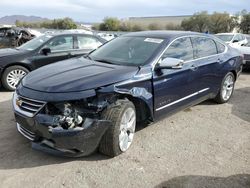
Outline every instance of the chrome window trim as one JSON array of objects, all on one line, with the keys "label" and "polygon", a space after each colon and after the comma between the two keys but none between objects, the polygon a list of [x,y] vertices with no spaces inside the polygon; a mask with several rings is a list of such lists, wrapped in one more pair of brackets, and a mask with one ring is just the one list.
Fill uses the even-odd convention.
[{"label": "chrome window trim", "polygon": [[211,88],[206,88],[204,89],[203,89],[199,91],[184,97],[170,103],[156,109],[156,111],[159,111],[163,109],[171,106],[178,103],[190,98],[206,91],[210,89]]},{"label": "chrome window trim", "polygon": [[[224,54],[225,53],[228,51],[228,46],[224,44],[218,40],[210,37],[208,36],[192,35],[185,35],[187,36],[183,36],[175,38],[174,40],[170,42],[160,55],[157,59],[155,59],[151,65],[152,69],[153,72],[155,69],[155,67],[160,60],[163,55],[174,42],[179,39],[186,38],[198,37],[207,38],[219,43],[223,45],[224,47],[225,45],[225,49],[224,52],[219,53],[212,55],[199,58],[186,61],[183,63],[189,63],[194,61],[203,59],[211,57],[213,57]],[[215,42],[216,48],[217,46]]]}]

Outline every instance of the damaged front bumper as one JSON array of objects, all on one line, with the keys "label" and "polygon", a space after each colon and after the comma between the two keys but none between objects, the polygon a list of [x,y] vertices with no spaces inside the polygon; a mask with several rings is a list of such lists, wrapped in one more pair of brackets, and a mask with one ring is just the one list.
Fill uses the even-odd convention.
[{"label": "damaged front bumper", "polygon": [[89,155],[95,151],[98,146],[101,139],[103,135],[109,127],[111,125],[110,121],[103,120],[87,119],[84,123],[82,127],[78,127],[71,129],[66,130],[61,128],[53,128],[48,126],[48,124],[43,122],[46,118],[38,114],[35,118],[28,118],[21,115],[15,112],[15,116],[17,123],[17,128],[20,133],[27,138],[32,141],[32,148],[56,155],[69,156],[84,156]]},{"label": "damaged front bumper", "polygon": [[[22,108],[20,107],[20,103],[25,103],[25,101],[19,101],[15,92],[13,99],[13,105],[15,117],[17,124],[17,128],[20,133],[31,141],[32,141],[32,148],[56,155],[69,156],[84,156],[89,155],[96,150],[99,145],[102,137],[106,131],[111,125],[110,121],[86,117],[82,123],[78,126],[71,128],[65,129],[59,126],[53,126],[55,118],[54,115],[45,114],[39,111],[33,115],[22,112]],[[38,101],[32,101],[37,105],[38,105]]]}]

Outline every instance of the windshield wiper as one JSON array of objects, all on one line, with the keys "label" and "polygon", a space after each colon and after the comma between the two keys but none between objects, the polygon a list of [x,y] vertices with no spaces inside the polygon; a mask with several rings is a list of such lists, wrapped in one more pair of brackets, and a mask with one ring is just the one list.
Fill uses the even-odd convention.
[{"label": "windshield wiper", "polygon": [[92,58],[88,55],[84,55],[84,57],[90,60],[92,60]]},{"label": "windshield wiper", "polygon": [[94,59],[94,61],[102,62],[105,63],[110,64],[114,64],[114,63],[108,60],[104,59]]}]

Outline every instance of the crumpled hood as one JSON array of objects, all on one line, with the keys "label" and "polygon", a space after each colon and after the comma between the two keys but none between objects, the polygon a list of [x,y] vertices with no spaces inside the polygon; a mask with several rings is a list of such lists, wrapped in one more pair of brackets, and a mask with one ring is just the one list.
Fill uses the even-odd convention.
[{"label": "crumpled hood", "polygon": [[22,80],[22,85],[27,88],[38,91],[56,93],[61,93],[82,91],[96,88],[112,84],[118,82],[126,80],[134,76],[138,70],[138,67],[122,66],[103,63],[93,61],[82,58],[76,58],[72,59],[45,66],[30,73]]}]

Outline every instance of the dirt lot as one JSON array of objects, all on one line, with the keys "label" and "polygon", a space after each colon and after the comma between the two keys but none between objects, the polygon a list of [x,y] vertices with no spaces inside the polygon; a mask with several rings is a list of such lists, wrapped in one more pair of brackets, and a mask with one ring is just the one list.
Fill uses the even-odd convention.
[{"label": "dirt lot", "polygon": [[32,150],[29,142],[16,131],[15,123],[12,112],[11,101],[12,93],[0,91],[0,187],[104,187],[172,187],[176,188],[221,187],[228,188],[235,187],[239,188],[244,187],[250,187],[250,72],[241,75],[237,83],[234,95],[230,103],[222,105],[217,105],[209,101],[196,106],[176,114],[159,122],[153,124],[138,131],[133,144],[128,152],[112,159],[106,157],[100,154],[95,154],[86,158],[79,158],[75,159],[54,157],[43,153]]}]

